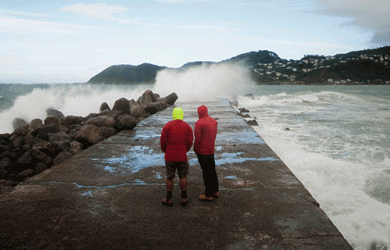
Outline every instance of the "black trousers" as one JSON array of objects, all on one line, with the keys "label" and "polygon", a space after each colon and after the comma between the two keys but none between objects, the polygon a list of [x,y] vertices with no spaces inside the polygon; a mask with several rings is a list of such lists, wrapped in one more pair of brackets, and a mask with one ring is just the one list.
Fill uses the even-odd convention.
[{"label": "black trousers", "polygon": [[205,155],[197,154],[197,157],[202,170],[204,183],[205,187],[205,196],[207,197],[211,197],[213,193],[217,193],[219,190],[219,184],[217,175],[216,171],[214,154],[210,155]]}]

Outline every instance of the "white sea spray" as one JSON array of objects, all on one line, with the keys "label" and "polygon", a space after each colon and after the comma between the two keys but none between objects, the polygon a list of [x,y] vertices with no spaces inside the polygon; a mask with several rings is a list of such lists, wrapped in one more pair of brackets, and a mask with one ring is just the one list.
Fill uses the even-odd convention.
[{"label": "white sea spray", "polygon": [[13,131],[12,122],[15,118],[20,118],[29,123],[33,119],[38,118],[44,120],[46,117],[46,109],[53,108],[62,112],[65,116],[69,115],[82,116],[84,117],[91,113],[98,113],[101,103],[106,102],[112,108],[116,100],[121,98],[136,99],[146,90],[152,86],[112,85],[69,84],[54,84],[47,88],[43,88],[37,87],[30,92],[17,97],[9,109],[3,110],[0,114],[0,133],[9,133]]}]

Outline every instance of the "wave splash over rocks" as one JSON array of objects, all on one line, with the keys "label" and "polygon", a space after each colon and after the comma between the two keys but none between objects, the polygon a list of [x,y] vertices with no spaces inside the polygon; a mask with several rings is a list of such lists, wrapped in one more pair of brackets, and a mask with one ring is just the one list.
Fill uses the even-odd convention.
[{"label": "wave splash over rocks", "polygon": [[[121,131],[133,129],[139,122],[153,114],[166,108],[175,103],[178,97],[174,92],[166,96],[162,97],[151,90],[147,90],[140,94],[137,100],[128,98],[139,92],[139,90],[126,91],[114,88],[108,91],[94,89],[90,86],[56,86],[49,89],[36,89],[27,95],[18,97],[11,109],[1,114],[3,123],[16,116],[12,121],[12,132],[7,132],[0,134],[0,193],[9,190],[19,182],[57,164],[87,148]],[[100,100],[107,100],[111,103],[112,107],[107,103]],[[118,99],[118,96],[126,96]]]}]

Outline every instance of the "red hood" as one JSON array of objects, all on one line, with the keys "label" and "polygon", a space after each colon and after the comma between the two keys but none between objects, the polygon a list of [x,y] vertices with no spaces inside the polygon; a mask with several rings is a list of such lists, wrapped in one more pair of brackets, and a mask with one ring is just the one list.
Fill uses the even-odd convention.
[{"label": "red hood", "polygon": [[203,106],[198,107],[198,114],[199,118],[203,118],[208,116],[208,110],[206,106],[202,105]]}]

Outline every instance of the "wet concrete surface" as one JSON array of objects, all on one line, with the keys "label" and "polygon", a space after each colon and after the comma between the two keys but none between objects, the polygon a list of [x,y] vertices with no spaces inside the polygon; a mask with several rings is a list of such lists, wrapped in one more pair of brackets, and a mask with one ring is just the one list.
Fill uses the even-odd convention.
[{"label": "wet concrete surface", "polygon": [[209,114],[219,122],[215,154],[221,197],[211,202],[202,202],[197,199],[204,191],[202,175],[194,151],[189,151],[190,172],[188,178],[189,206],[180,207],[180,190],[177,176],[175,180],[173,208],[162,206],[160,200],[165,197],[165,165],[159,142],[161,131],[166,122],[171,120],[172,107],[156,114],[141,122],[134,130],[122,132],[101,142],[77,155],[26,181],[10,192],[0,196],[0,249],[231,249],[352,249],[315,200],[288,168],[257,134],[235,111],[225,99],[214,103],[194,103],[176,104],[184,109],[184,119],[193,128],[197,118],[197,107],[203,104],[209,107]]}]

